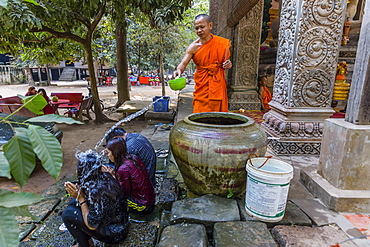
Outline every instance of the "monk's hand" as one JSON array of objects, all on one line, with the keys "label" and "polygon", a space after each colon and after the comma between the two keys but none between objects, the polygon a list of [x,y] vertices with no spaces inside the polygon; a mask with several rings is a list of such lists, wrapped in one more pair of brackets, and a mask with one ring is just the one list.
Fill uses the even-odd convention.
[{"label": "monk's hand", "polygon": [[223,64],[223,68],[226,69],[230,69],[232,66],[232,64],[230,60],[226,60]]},{"label": "monk's hand", "polygon": [[181,75],[181,70],[180,69],[176,69],[173,73],[173,78],[180,77]]}]

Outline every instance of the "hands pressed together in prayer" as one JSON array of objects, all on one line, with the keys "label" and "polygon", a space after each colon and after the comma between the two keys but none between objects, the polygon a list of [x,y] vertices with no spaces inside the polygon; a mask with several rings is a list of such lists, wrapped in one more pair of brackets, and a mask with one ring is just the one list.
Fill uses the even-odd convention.
[{"label": "hands pressed together in prayer", "polygon": [[104,172],[110,173],[115,179],[115,175],[114,168],[107,166],[103,165],[101,169],[103,173]]},{"label": "hands pressed together in prayer", "polygon": [[222,65],[224,69],[230,69],[232,66],[232,64],[230,60],[226,60],[225,63],[224,61]]},{"label": "hands pressed together in prayer", "polygon": [[85,198],[83,193],[80,189],[80,187],[76,184],[69,182],[65,182],[65,184],[64,185],[67,192],[72,197],[78,200],[80,203],[85,201]]}]

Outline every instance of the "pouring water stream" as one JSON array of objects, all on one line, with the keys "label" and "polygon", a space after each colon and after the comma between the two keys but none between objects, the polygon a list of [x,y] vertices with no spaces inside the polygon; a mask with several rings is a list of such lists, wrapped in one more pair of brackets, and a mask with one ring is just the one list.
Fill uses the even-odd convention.
[{"label": "pouring water stream", "polygon": [[111,127],[97,143],[94,148],[95,152],[97,149],[102,143],[106,137],[111,131],[122,123],[128,122],[139,116],[143,114],[154,104],[165,96],[161,96],[147,106],[135,113],[131,114],[118,122]]}]

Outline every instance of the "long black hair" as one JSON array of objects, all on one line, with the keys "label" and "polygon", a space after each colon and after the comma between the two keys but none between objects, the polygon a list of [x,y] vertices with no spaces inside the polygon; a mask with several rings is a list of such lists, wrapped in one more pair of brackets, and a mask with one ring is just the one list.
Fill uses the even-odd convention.
[{"label": "long black hair", "polygon": [[121,187],[117,181],[110,173],[104,172],[101,170],[102,166],[101,157],[98,153],[90,150],[84,153],[80,153],[78,156],[77,169],[77,173],[79,184],[84,194],[88,199],[89,203],[95,203],[103,200],[108,199],[115,202],[119,194],[123,194]]},{"label": "long black hair", "polygon": [[111,151],[114,158],[114,162],[115,170],[116,173],[125,160],[129,159],[129,160],[133,161],[133,164],[142,171],[144,171],[143,167],[139,164],[138,163],[134,157],[134,156],[127,153],[127,147],[126,142],[123,138],[123,137],[116,136],[109,140],[106,146],[106,148],[110,150]]},{"label": "long black hair", "polygon": [[114,158],[115,171],[117,172],[119,167],[123,164],[123,162],[127,157],[127,148],[126,141],[121,137],[115,136],[117,137],[114,137],[107,142],[106,148],[110,150],[111,151]]}]

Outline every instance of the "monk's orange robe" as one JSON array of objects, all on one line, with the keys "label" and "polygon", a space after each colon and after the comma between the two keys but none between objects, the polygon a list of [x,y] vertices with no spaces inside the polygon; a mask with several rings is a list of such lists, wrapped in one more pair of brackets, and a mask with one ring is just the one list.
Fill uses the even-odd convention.
[{"label": "monk's orange robe", "polygon": [[269,110],[271,109],[269,105],[268,104],[272,99],[272,95],[268,88],[265,86],[263,86],[264,91],[263,92],[261,97],[262,99],[262,101],[264,108]]},{"label": "monk's orange robe", "polygon": [[195,90],[193,94],[194,98],[193,101],[193,113],[204,112],[228,112],[228,106],[227,85],[225,77],[225,71],[222,67],[222,63],[230,57],[229,46],[230,48],[230,40],[215,35],[211,35],[212,37],[209,41],[199,48],[193,56],[193,60],[196,65],[196,73],[194,74],[195,86]]}]

